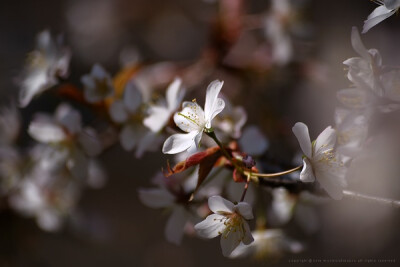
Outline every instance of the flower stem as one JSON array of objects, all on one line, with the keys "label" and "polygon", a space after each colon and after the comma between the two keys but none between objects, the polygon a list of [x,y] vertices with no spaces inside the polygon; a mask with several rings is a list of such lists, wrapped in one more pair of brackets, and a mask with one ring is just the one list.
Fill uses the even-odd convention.
[{"label": "flower stem", "polygon": [[343,190],[343,192],[344,196],[351,199],[362,200],[370,202],[373,202],[397,208],[400,208],[400,201],[398,200],[391,199],[378,197],[368,195],[359,193],[357,192],[347,190]]},{"label": "flower stem", "polygon": [[247,192],[248,187],[251,179],[251,173],[248,173],[247,176],[246,184],[245,184],[243,192],[241,198],[239,202],[243,202],[246,194]]},{"label": "flower stem", "polygon": [[253,173],[246,171],[243,173],[246,175],[251,174],[251,176],[262,178],[271,178],[278,177],[295,172],[300,170],[303,168],[303,164],[292,169],[286,171],[275,173]]},{"label": "flower stem", "polygon": [[232,157],[226,150],[215,134],[215,132],[214,131],[213,131],[206,132],[206,134],[213,139],[220,148],[225,157],[226,157],[239,172],[244,173],[243,169],[238,165],[237,164]]}]

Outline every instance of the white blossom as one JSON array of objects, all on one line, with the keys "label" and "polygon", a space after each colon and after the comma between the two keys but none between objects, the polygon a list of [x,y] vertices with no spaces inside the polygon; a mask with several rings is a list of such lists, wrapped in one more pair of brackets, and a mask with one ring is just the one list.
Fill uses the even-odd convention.
[{"label": "white blossom", "polygon": [[367,50],[362,42],[358,31],[356,27],[352,27],[351,41],[353,48],[361,57],[355,57],[345,60],[343,64],[347,65],[349,69],[347,75],[348,79],[354,83],[358,88],[364,89],[368,89],[372,91],[379,96],[383,96],[383,91],[380,76],[380,71],[382,67],[382,59],[378,50],[372,49]]},{"label": "white blossom", "polygon": [[174,121],[178,127],[186,133],[184,134],[179,133],[171,136],[165,141],[162,150],[163,153],[168,154],[174,154],[189,150],[196,150],[199,145],[203,131],[211,131],[211,120],[224,109],[225,103],[218,95],[224,83],[216,80],[211,83],[207,88],[205,106],[204,111],[195,101],[189,102],[184,102],[182,106],[183,110],[180,112],[174,114]]},{"label": "white blossom", "polygon": [[168,122],[171,116],[178,108],[184,96],[185,90],[181,88],[182,81],[178,77],[168,86],[166,93],[166,103],[163,101],[157,105],[150,105],[148,112],[149,115],[143,120],[143,124],[152,131],[156,133],[163,129]]},{"label": "white blossom", "polygon": [[90,103],[94,103],[99,102],[112,95],[114,91],[110,74],[105,71],[103,67],[99,64],[95,64],[92,68],[90,74],[87,74],[81,77],[81,81],[84,86],[84,96],[86,100]]},{"label": "white blossom", "polygon": [[336,131],[330,126],[325,129],[317,138],[313,143],[311,143],[308,128],[304,123],[297,122],[292,129],[297,139],[304,154],[303,163],[303,168],[300,175],[300,180],[304,182],[314,182],[316,179],[332,198],[337,199],[341,199],[343,195],[342,189],[345,185],[345,169],[342,162],[339,161],[336,151],[333,150],[336,142]]},{"label": "white blossom", "polygon": [[171,212],[164,231],[166,238],[169,242],[179,245],[182,241],[185,226],[188,222],[190,215],[182,203],[180,205],[179,201],[178,194],[174,194],[170,187],[168,189],[166,184],[162,182],[158,182],[159,186],[158,188],[145,189],[139,189],[139,198],[142,203],[147,206],[151,208],[162,208],[169,209]]},{"label": "white blossom", "polygon": [[54,40],[51,36],[49,31],[46,30],[38,34],[36,50],[30,54],[28,64],[25,69],[22,80],[20,85],[21,87],[19,94],[19,104],[21,107],[25,107],[29,104],[33,97],[39,94],[58,83],[57,77],[65,78],[68,74],[68,68],[71,55],[70,50],[60,44],[60,40]]},{"label": "white blossom", "polygon": [[126,85],[122,99],[114,101],[111,106],[109,112],[113,121],[122,125],[122,128],[119,135],[119,138],[121,145],[125,150],[130,151],[136,148],[135,155],[138,158],[142,156],[144,152],[148,150],[152,151],[158,148],[160,143],[162,142],[161,137],[144,126],[141,118],[142,114],[140,109],[143,104],[143,97],[141,92],[135,83],[132,81]]},{"label": "white blossom", "polygon": [[229,201],[219,196],[213,196],[209,198],[208,203],[210,209],[213,213],[201,222],[195,225],[195,229],[200,237],[207,238],[213,238],[221,234],[221,246],[223,255],[228,257],[237,246],[241,243],[248,245],[254,240],[251,234],[249,226],[246,220],[250,220],[253,219],[252,207],[246,202],[240,202],[236,205]]},{"label": "white blossom", "polygon": [[364,21],[364,24],[362,33],[366,33],[368,31],[373,27],[387,18],[391,16],[396,13],[396,12],[400,7],[400,1],[398,0],[375,0],[376,3],[379,4],[379,7],[375,8],[373,12],[368,16],[367,20]]}]

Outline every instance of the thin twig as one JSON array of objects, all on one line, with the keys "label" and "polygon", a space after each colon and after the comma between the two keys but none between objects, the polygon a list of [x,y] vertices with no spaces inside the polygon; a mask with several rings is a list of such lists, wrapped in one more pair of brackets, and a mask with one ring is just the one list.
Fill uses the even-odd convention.
[{"label": "thin twig", "polygon": [[368,195],[359,193],[357,192],[347,190],[343,190],[343,192],[344,196],[351,199],[362,200],[366,201],[380,204],[390,206],[397,208],[400,208],[400,201],[398,200],[391,199],[378,197]]}]

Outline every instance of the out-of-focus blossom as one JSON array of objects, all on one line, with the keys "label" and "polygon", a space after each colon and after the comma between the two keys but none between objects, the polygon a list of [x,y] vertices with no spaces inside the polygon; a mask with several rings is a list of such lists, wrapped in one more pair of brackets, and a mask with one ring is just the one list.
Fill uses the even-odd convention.
[{"label": "out-of-focus blossom", "polygon": [[[247,116],[246,112],[243,107],[239,106],[234,107],[226,97],[222,97],[225,103],[225,107],[223,111],[219,115],[219,116],[215,118],[215,127],[214,125],[215,130],[219,130],[223,133],[229,137],[236,139],[240,138],[241,134],[241,130],[247,120]],[[221,139],[223,138],[219,135],[218,135]]]},{"label": "out-of-focus blossom", "polygon": [[292,218],[295,206],[297,201],[296,197],[292,196],[285,188],[282,187],[280,188],[273,189],[272,194],[273,199],[271,204],[271,208],[269,214],[270,214],[272,218],[271,219],[277,224],[282,225],[287,223]]},{"label": "out-of-focus blossom", "polygon": [[130,151],[136,148],[135,155],[137,157],[141,157],[146,150],[155,150],[161,142],[161,137],[154,133],[142,124],[143,116],[141,108],[143,104],[143,100],[142,95],[134,81],[129,81],[125,88],[123,98],[113,102],[109,110],[112,120],[123,125],[122,126],[119,137],[121,145],[125,150]]},{"label": "out-of-focus blossom", "polygon": [[334,149],[336,141],[336,132],[332,127],[328,127],[318,136],[316,140],[312,143],[310,139],[308,128],[304,123],[297,122],[292,129],[297,139],[304,154],[303,163],[303,168],[299,179],[304,182],[313,182],[317,180],[330,196],[335,199],[341,199],[343,195],[342,189],[346,185],[345,178],[345,168],[342,162],[338,159],[338,155]]},{"label": "out-of-focus blossom", "polygon": [[87,74],[81,77],[81,81],[84,86],[84,96],[86,100],[90,103],[94,103],[99,102],[112,95],[114,91],[110,74],[106,72],[102,66],[96,63],[92,68],[90,74]]},{"label": "out-of-focus blossom", "polygon": [[369,89],[379,96],[383,96],[383,91],[380,76],[382,65],[382,59],[378,50],[372,49],[367,50],[362,42],[358,31],[356,27],[352,27],[351,41],[353,48],[361,57],[354,57],[346,60],[342,63],[349,67],[347,78],[351,81],[359,88]]},{"label": "out-of-focus blossom", "polygon": [[151,131],[156,133],[163,129],[168,122],[172,114],[176,111],[180,104],[184,96],[185,90],[181,88],[182,81],[177,77],[170,85],[167,90],[166,95],[166,103],[162,101],[156,105],[150,105],[148,112],[150,114],[143,120],[143,124],[151,130]]},{"label": "out-of-focus blossom", "polygon": [[11,190],[17,186],[20,181],[23,177],[23,173],[22,169],[23,160],[21,155],[15,147],[11,146],[0,146],[0,195],[7,194]]},{"label": "out-of-focus blossom", "polygon": [[384,96],[389,100],[396,102],[400,102],[400,71],[398,70],[393,70],[382,75],[382,82],[384,90]]},{"label": "out-of-focus blossom", "polygon": [[199,145],[203,131],[212,131],[211,124],[212,119],[224,109],[225,104],[224,100],[217,97],[224,83],[217,80],[211,83],[207,88],[205,106],[204,111],[195,101],[183,103],[183,110],[174,115],[174,121],[178,127],[187,134],[175,134],[169,137],[164,143],[162,150],[163,153],[168,154],[174,154],[189,150],[196,150]]},{"label": "out-of-focus blossom", "polygon": [[375,8],[373,12],[368,16],[367,20],[364,21],[364,24],[362,33],[366,33],[367,32],[373,27],[394,14],[400,7],[400,1],[398,0],[377,0],[373,1],[380,5],[379,7]]},{"label": "out-of-focus blossom", "polygon": [[250,231],[249,224],[245,221],[253,219],[253,215],[251,206],[248,203],[240,202],[236,205],[229,201],[219,196],[214,196],[209,198],[208,203],[210,209],[214,214],[209,215],[205,220],[195,225],[195,228],[199,236],[206,238],[213,238],[221,234],[221,246],[223,255],[228,257],[237,246],[241,243],[248,245],[254,240]]},{"label": "out-of-focus blossom", "polygon": [[[53,156],[49,157],[50,161],[48,162],[53,162],[54,159],[59,158],[62,164],[64,161],[64,155],[67,160],[66,164],[74,176],[82,179],[86,179],[88,174],[88,160],[87,156],[94,156],[99,154],[103,148],[94,130],[90,128],[82,128],[81,121],[81,117],[78,111],[75,110],[67,104],[61,104],[56,111],[54,117],[40,113],[35,116],[29,127],[28,131],[32,138],[41,143],[48,144],[52,144],[55,148]],[[61,157],[54,157],[54,155],[58,155]]]},{"label": "out-of-focus blossom", "polygon": [[252,255],[256,258],[261,259],[275,258],[280,257],[283,253],[287,252],[292,253],[299,253],[304,250],[304,246],[300,243],[296,241],[290,239],[285,235],[283,231],[276,229],[270,229],[268,230],[257,230],[251,233],[254,238],[254,242],[248,245],[242,243],[234,250],[230,256],[230,258],[239,258],[248,256]]},{"label": "out-of-focus blossom", "polygon": [[169,182],[165,182],[165,177],[154,181],[160,186],[156,188],[146,189],[139,189],[139,200],[145,205],[151,208],[163,208],[171,210],[171,214],[167,222],[165,229],[165,236],[169,242],[179,245],[181,242],[183,237],[185,226],[188,223],[191,216],[186,205],[188,203],[189,193],[195,188],[184,188],[183,184],[179,184],[179,179],[175,179],[169,178]]},{"label": "out-of-focus blossom", "polygon": [[288,22],[288,18],[291,12],[291,6],[290,1],[286,0],[273,0],[272,3],[272,8],[269,14],[265,20],[265,33],[268,39],[271,43],[272,55],[272,61],[280,65],[284,65],[288,63],[292,58],[293,54],[293,50],[291,38],[288,32],[286,23]]},{"label": "out-of-focus blossom", "polygon": [[353,157],[360,152],[365,141],[367,137],[369,125],[369,116],[363,112],[359,112],[341,108],[337,108],[335,111],[335,119],[337,134],[337,151],[338,153],[348,157]]},{"label": "out-of-focus blossom", "polygon": [[57,77],[65,78],[68,74],[68,68],[71,55],[70,50],[61,44],[61,40],[59,37],[57,40],[53,39],[48,30],[46,30],[38,34],[37,41],[36,50],[31,53],[28,58],[28,62],[23,74],[23,77],[20,85],[21,87],[19,94],[19,104],[21,107],[25,107],[29,104],[33,97],[52,87],[58,83]]}]

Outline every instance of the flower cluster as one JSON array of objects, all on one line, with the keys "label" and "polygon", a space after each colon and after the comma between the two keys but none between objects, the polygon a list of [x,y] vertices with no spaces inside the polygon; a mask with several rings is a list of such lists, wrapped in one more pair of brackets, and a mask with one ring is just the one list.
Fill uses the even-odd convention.
[{"label": "flower cluster", "polygon": [[[246,126],[248,116],[245,107],[234,105],[235,86],[239,79],[230,72],[243,71],[245,77],[262,77],[261,72],[276,65],[284,69],[294,58],[291,30],[295,21],[296,6],[285,0],[272,1],[271,10],[259,18],[266,42],[254,47],[241,44],[243,36],[250,33],[222,14],[218,27],[224,37],[213,42],[224,47],[221,55],[215,56],[218,47],[211,47],[200,60],[185,67],[176,63],[152,63],[136,62],[122,66],[118,73],[112,74],[99,64],[94,64],[89,73],[81,76],[79,86],[67,81],[71,51],[62,44],[61,38],[53,38],[47,30],[38,35],[36,49],[31,54],[20,78],[19,103],[0,110],[0,195],[7,202],[7,206],[22,215],[35,218],[39,227],[50,232],[58,230],[75,215],[77,204],[86,187],[98,188],[103,186],[107,176],[98,157],[110,147],[119,144],[125,151],[132,152],[138,161],[146,152],[161,152],[171,157],[164,168],[152,180],[153,187],[138,189],[139,200],[147,207],[166,210],[169,215],[164,231],[167,240],[177,245],[182,243],[185,234],[209,239],[219,236],[223,256],[233,258],[251,255],[262,258],[276,258],[285,253],[299,253],[304,250],[304,244],[292,238],[286,226],[295,221],[306,232],[316,232],[315,212],[304,204],[342,199],[346,196],[359,195],[346,189],[359,169],[375,161],[389,149],[391,140],[398,137],[398,112],[400,108],[400,68],[384,65],[378,49],[366,49],[355,26],[351,33],[351,44],[358,56],[344,60],[347,77],[351,84],[349,88],[339,90],[336,95],[339,102],[334,113],[334,127],[328,126],[312,141],[307,124],[298,122],[290,129],[293,122],[268,120],[271,114],[262,114],[268,127]],[[42,111],[32,114],[30,122],[24,123],[17,107],[25,108],[41,94],[45,94],[49,89],[56,97],[53,114]],[[363,33],[396,12],[400,6],[400,1],[376,1],[380,5],[365,21]],[[204,105],[198,104],[197,99],[183,101],[186,96],[205,93]],[[262,131],[277,126],[281,133],[268,139]],[[224,1],[226,10],[243,19],[236,6]],[[396,206],[400,205],[398,201],[378,198],[368,198]],[[268,50],[269,63],[260,63],[264,50]],[[282,135],[289,139],[286,147],[278,143]],[[281,159],[276,150],[284,150],[289,159]],[[250,60],[242,60],[249,50],[254,50]],[[210,79],[220,74],[226,82]],[[391,125],[379,124],[384,117]],[[379,160],[385,168],[385,160]],[[26,136],[23,131],[26,124]]]}]

